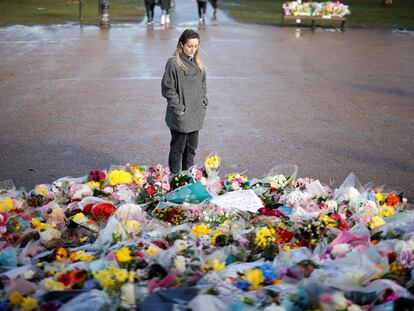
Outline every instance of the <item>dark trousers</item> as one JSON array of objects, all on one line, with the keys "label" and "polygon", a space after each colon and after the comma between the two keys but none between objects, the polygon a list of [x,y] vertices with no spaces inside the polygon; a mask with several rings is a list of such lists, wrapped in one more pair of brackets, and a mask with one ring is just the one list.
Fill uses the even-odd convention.
[{"label": "dark trousers", "polygon": [[217,8],[217,0],[209,0],[209,1],[215,11]]},{"label": "dark trousers", "polygon": [[147,22],[152,22],[153,20],[154,15],[154,11],[155,3],[153,2],[151,3],[145,2],[146,11],[147,15]]},{"label": "dark trousers", "polygon": [[206,13],[207,2],[197,2],[198,4],[198,10],[199,18],[202,18]]},{"label": "dark trousers", "polygon": [[183,133],[171,130],[171,136],[170,149],[168,163],[172,174],[177,174],[182,170],[186,170],[190,167],[194,165],[194,159],[196,150],[198,145],[198,141],[199,131],[188,133]]}]

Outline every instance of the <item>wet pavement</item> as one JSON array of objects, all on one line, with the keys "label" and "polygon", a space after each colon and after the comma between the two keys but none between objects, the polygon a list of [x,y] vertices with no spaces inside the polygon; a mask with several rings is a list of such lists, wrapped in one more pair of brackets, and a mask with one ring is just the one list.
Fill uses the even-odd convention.
[{"label": "wet pavement", "polygon": [[[293,163],[299,165],[299,176],[309,176],[338,187],[350,172],[354,172],[363,184],[371,181],[376,185],[385,185],[387,189],[402,188],[410,198],[414,193],[414,146],[412,139],[414,132],[414,33],[408,32],[350,29],[343,33],[335,29],[317,29],[314,33],[307,28],[247,25],[235,23],[221,11],[215,20],[212,16],[212,9],[208,6],[207,23],[200,30],[202,51],[201,56],[207,69],[209,106],[196,159],[199,164],[211,152],[218,152],[223,160],[221,176],[232,171],[245,172],[250,177],[260,177],[276,164]],[[0,28],[0,180],[12,179],[16,186],[30,190],[36,183],[49,182],[64,176],[84,176],[93,168],[104,169],[116,164],[135,163],[143,165],[166,164],[170,135],[164,121],[166,101],[160,95],[160,81],[167,58],[172,54],[179,36],[185,28],[199,28],[196,4],[186,0],[176,0],[177,5],[170,28],[160,28],[158,12],[154,29],[147,29],[145,21],[139,24],[118,24],[105,31],[95,26],[66,25]]]}]

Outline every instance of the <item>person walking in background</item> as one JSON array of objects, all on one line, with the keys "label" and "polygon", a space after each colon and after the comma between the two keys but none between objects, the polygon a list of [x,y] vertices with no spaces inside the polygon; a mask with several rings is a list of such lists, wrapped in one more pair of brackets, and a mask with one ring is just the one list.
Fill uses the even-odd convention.
[{"label": "person walking in background", "polygon": [[170,22],[170,14],[171,4],[171,0],[159,0],[160,2],[162,12],[160,24],[162,25],[169,24]]},{"label": "person walking in background", "polygon": [[213,16],[216,16],[217,10],[217,0],[209,0],[210,3],[213,8]]},{"label": "person walking in background", "polygon": [[199,57],[200,43],[200,37],[198,33],[190,29],[186,29],[179,38],[175,52],[168,60],[165,69],[161,84],[161,88],[162,96],[167,99],[167,104],[165,120],[167,125],[170,129],[171,137],[168,165],[173,175],[177,174],[182,170],[186,170],[194,164],[195,151],[198,145],[199,130],[202,128],[208,103],[206,81],[206,73],[202,62]]},{"label": "person walking in background", "polygon": [[197,0],[198,9],[199,21],[200,23],[204,24],[205,22],[205,17],[207,5],[207,0]]},{"label": "person walking in background", "polygon": [[153,23],[154,14],[154,10],[156,3],[156,1],[154,0],[145,0],[145,5],[147,17],[147,23],[148,25],[152,25]]}]

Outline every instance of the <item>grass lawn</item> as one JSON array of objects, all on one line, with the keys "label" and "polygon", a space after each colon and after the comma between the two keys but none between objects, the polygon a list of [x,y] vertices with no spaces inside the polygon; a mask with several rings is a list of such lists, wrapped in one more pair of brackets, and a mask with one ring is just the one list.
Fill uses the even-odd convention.
[{"label": "grass lawn", "polygon": [[[341,2],[349,6],[351,11],[351,15],[347,17],[347,25],[351,27],[376,28],[399,28],[414,29],[414,0],[394,0],[392,7],[386,7],[382,5],[383,0],[342,0]],[[219,0],[220,7],[225,10],[235,19],[244,23],[267,24],[280,24],[281,20],[282,8],[283,0]]]},{"label": "grass lawn", "polygon": [[[40,24],[49,24],[73,22],[79,22],[79,0],[0,0],[0,26],[19,24],[29,25]],[[399,28],[414,29],[414,0],[393,0],[394,4],[390,7],[382,6],[382,0],[342,0],[342,2],[350,6],[351,14],[348,18],[347,25],[351,27],[378,28]],[[218,0],[219,7],[227,12],[235,19],[244,23],[267,24],[280,24],[283,0]],[[112,23],[127,21],[131,22],[140,21],[144,18],[144,11],[143,0],[110,0],[110,14]],[[84,6],[83,15],[85,24],[97,24],[99,20],[99,0],[83,0]]]},{"label": "grass lawn", "polygon": [[[71,22],[79,22],[79,0],[0,0],[0,26],[19,24],[28,25],[43,24],[55,24]],[[112,22],[121,21],[138,21],[142,20],[144,13],[143,1],[135,0],[110,0],[110,13]],[[83,17],[85,23],[96,24],[99,22],[99,11],[98,0],[83,0]]]}]

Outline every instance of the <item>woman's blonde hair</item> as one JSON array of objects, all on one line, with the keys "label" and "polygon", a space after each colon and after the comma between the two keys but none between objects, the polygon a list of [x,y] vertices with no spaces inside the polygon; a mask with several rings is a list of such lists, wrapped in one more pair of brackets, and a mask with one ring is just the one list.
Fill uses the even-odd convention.
[{"label": "woman's blonde hair", "polygon": [[[181,68],[186,69],[186,65],[182,62],[181,57],[184,54],[183,47],[190,39],[198,39],[198,40],[200,44],[200,37],[198,33],[190,29],[186,29],[181,35],[177,44],[177,46],[175,52],[173,56]],[[200,58],[199,57],[199,52],[200,48],[199,46],[194,55],[194,59],[201,71],[204,71],[204,66]]]}]

